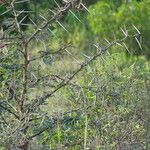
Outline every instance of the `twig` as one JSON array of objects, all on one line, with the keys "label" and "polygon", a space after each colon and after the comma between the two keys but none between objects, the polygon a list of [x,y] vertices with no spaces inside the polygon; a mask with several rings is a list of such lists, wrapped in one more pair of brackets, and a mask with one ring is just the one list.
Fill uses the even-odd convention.
[{"label": "twig", "polygon": [[19,118],[19,116],[8,108],[4,106],[1,104],[0,103],[0,107],[4,110],[5,110],[16,117],[18,120]]}]

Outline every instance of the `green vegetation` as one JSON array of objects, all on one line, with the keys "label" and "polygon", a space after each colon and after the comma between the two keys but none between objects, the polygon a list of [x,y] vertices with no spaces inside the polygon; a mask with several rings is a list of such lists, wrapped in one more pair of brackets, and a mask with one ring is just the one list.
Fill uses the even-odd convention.
[{"label": "green vegetation", "polygon": [[142,45],[143,49],[141,51],[141,49],[135,41],[130,40],[127,44],[130,48],[129,49],[135,53],[133,54],[142,54],[147,56],[148,57],[150,56],[150,52],[149,48],[150,46],[148,40],[147,40],[150,36],[149,34],[150,32],[149,26],[150,22],[150,15],[149,13],[150,9],[149,4],[150,6],[150,1],[148,0],[147,1],[137,2],[135,1],[127,3],[122,3],[120,6],[116,5],[116,3],[112,2],[100,1],[90,7],[91,12],[88,16],[88,19],[91,27],[95,35],[97,35],[98,34],[100,38],[110,38],[110,39],[114,38],[114,34],[117,37],[121,36],[120,33],[120,28],[125,28],[127,29],[129,33],[133,33],[134,31],[133,25],[135,25],[139,30],[142,34],[142,40],[143,38]]},{"label": "green vegetation", "polygon": [[0,150],[68,150],[149,150],[150,148],[150,87],[150,44],[149,40],[150,34],[150,0],[92,0],[94,1],[83,0],[84,4],[77,0],[70,1],[54,0],[20,1],[10,1],[6,2],[0,1],[0,80]]}]

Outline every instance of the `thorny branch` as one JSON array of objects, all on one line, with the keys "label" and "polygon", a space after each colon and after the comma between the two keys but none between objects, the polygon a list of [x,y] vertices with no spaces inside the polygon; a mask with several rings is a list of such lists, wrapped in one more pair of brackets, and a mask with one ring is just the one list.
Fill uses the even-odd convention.
[{"label": "thorny branch", "polygon": [[34,107],[36,106],[34,105],[38,106],[45,102],[45,100],[49,98],[59,90],[69,84],[70,81],[80,72],[87,66],[92,62],[95,60],[108,50],[108,49],[117,44],[121,44],[128,38],[141,36],[139,35],[141,34],[129,35],[126,33],[126,35],[121,39],[119,39],[115,41],[111,42],[105,47],[103,47],[103,48],[97,45],[97,46],[95,45],[98,51],[98,53],[91,58],[86,62],[81,64],[81,65],[68,79],[64,81],[64,80],[51,92],[44,96],[38,99],[33,100],[33,101],[28,109],[29,113],[33,108]]},{"label": "thorny branch", "polygon": [[59,7],[58,5],[58,9],[57,7],[56,12],[54,12],[54,16],[42,24],[42,26],[36,30],[34,34],[27,40],[26,44],[28,45],[32,39],[34,39],[36,36],[38,34],[50,24],[54,23],[53,22],[58,20],[58,17],[60,19],[71,9],[76,7],[77,8],[79,9],[80,7],[79,8],[75,6],[77,6],[76,1],[71,1],[73,2],[70,1],[64,4],[66,5],[63,7]]}]

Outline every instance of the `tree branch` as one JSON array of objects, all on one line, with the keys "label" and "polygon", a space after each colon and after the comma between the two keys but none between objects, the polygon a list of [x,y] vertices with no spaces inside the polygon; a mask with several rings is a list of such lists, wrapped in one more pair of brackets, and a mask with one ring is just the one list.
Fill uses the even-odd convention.
[{"label": "tree branch", "polygon": [[31,103],[29,108],[28,109],[29,112],[33,109],[34,105],[38,106],[44,103],[46,99],[47,99],[57,92],[59,90],[67,85],[68,85],[69,82],[80,72],[87,66],[92,62],[102,55],[104,53],[110,48],[115,45],[119,43],[122,44],[122,42],[123,42],[129,37],[135,37],[139,36],[139,34],[131,35],[126,34],[122,39],[119,39],[108,44],[108,46],[102,48],[102,47],[97,46],[96,48],[98,49],[98,53],[91,58],[86,62],[81,65],[80,68],[75,71],[74,74],[71,75],[66,81],[62,81],[52,92],[40,98],[33,100],[33,102]]}]

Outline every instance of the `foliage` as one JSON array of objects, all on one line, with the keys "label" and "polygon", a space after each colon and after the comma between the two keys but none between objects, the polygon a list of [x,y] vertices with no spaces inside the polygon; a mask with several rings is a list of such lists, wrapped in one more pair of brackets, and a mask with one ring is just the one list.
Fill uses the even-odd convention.
[{"label": "foliage", "polygon": [[[110,56],[109,55],[105,55],[86,68],[76,80],[77,86],[71,84],[67,86],[65,92],[63,89],[60,95],[65,95],[67,100],[70,100],[71,106],[69,106],[77,110],[71,113],[69,111],[70,116],[60,115],[58,120],[59,124],[47,132],[42,136],[40,141],[46,145],[48,145],[53,149],[59,148],[66,149],[83,149],[86,143],[86,148],[93,149],[119,149],[124,147],[126,149],[149,149],[149,146],[147,137],[149,133],[149,105],[150,107],[148,89],[149,89],[150,73],[149,64],[144,57],[139,57],[141,58],[133,57],[127,60],[125,53],[116,53]],[[45,110],[49,109],[49,104]],[[84,73],[87,76],[83,76]],[[42,139],[44,135],[45,139]]]},{"label": "foliage", "polygon": [[93,6],[93,11],[91,11],[91,13],[88,17],[91,28],[92,26],[93,31],[95,34],[100,33],[101,38],[102,37],[106,37],[109,33],[110,36],[114,31],[114,29],[113,25],[114,27],[115,18],[114,13],[111,9],[111,5],[109,3],[103,2],[99,2]]},{"label": "foliage", "polygon": [[133,29],[132,25],[136,26],[142,34],[143,39],[142,46],[143,50],[141,52],[141,49],[137,47],[137,43],[132,41],[128,41],[128,46],[130,46],[129,50],[133,49],[137,54],[141,54],[146,55],[148,58],[150,54],[149,51],[149,42],[145,39],[148,39],[150,31],[149,30],[149,26],[150,22],[149,18],[150,1],[148,0],[146,1],[138,2],[134,1],[127,3],[122,3],[119,7],[117,6],[112,2],[101,1],[90,7],[90,12],[92,12],[88,15],[88,19],[91,27],[94,33],[100,35],[101,38],[106,38],[107,36],[110,40],[113,36],[120,37],[120,32],[119,28],[125,28],[131,33],[133,33]]}]

